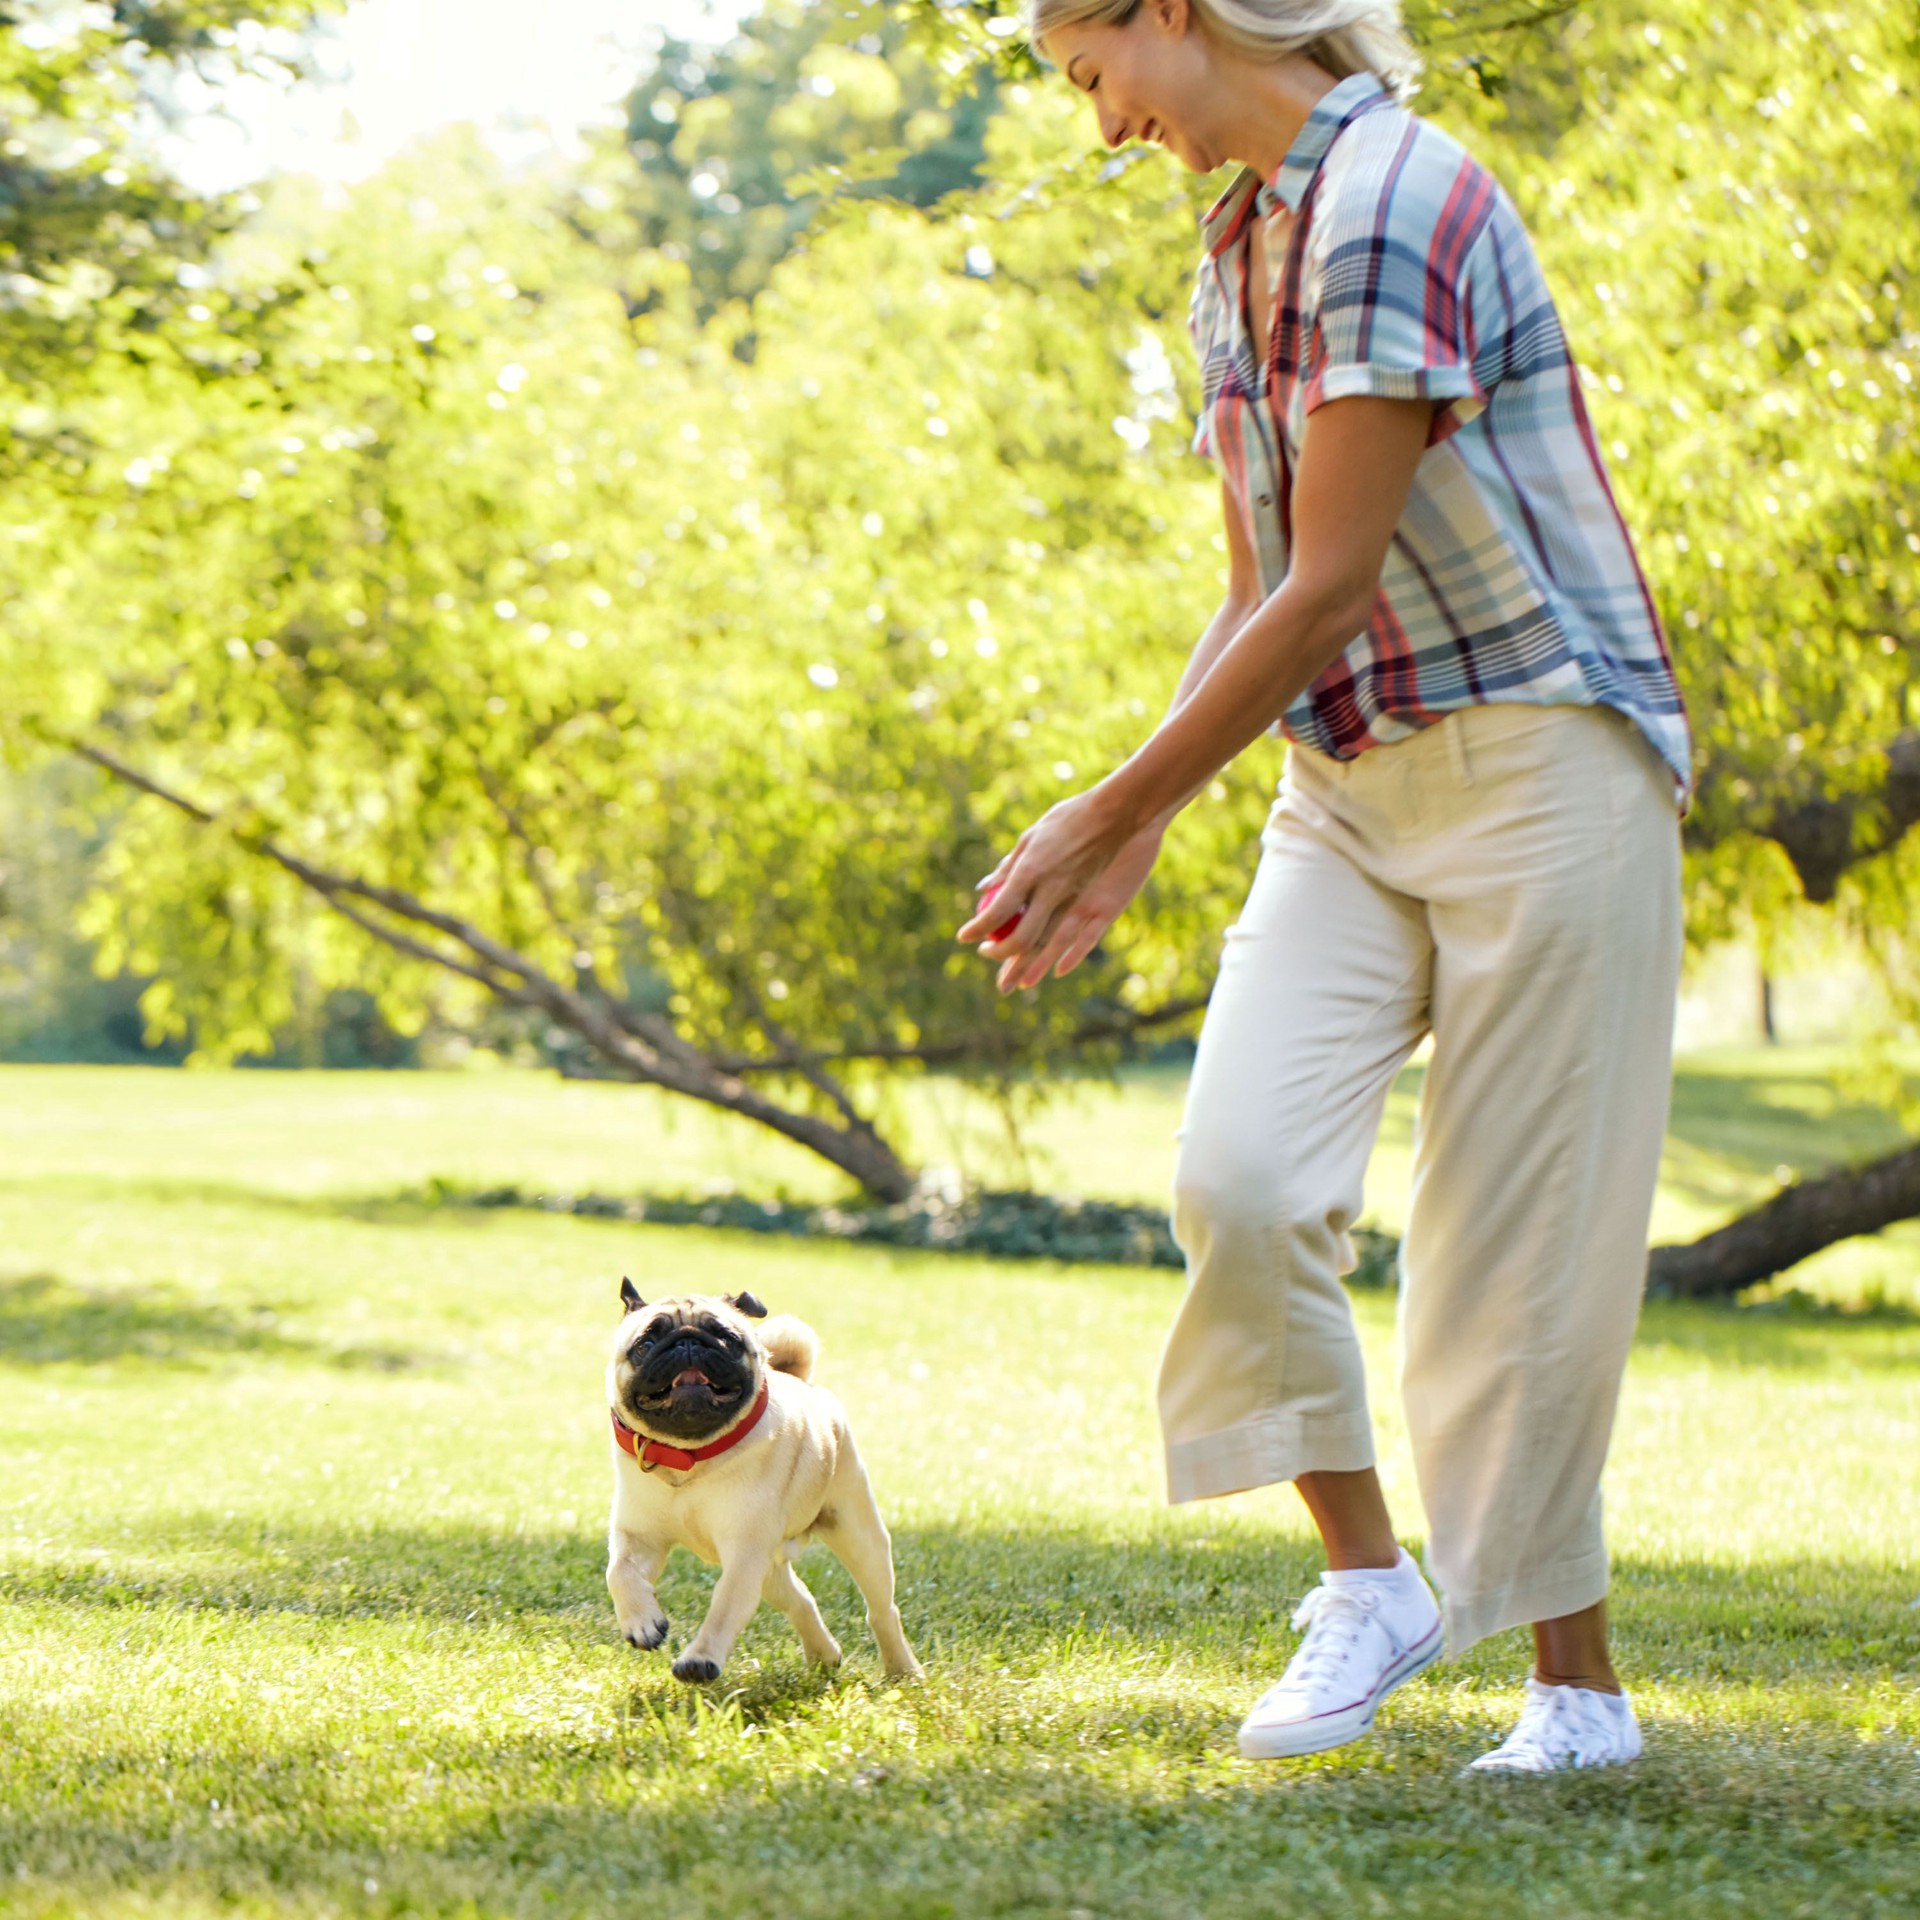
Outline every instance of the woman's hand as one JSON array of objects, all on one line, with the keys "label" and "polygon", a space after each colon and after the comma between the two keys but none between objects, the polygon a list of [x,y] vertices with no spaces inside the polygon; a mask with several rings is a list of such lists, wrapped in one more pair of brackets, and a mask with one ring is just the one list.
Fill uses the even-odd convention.
[{"label": "woman's hand", "polygon": [[[1079,965],[1138,892],[1156,860],[1165,828],[1158,823],[1122,841],[1107,820],[1096,791],[1059,803],[1022,835],[1012,851],[978,886],[986,890],[973,917],[956,933],[960,941],[978,941],[983,956],[1002,963],[996,986],[1002,994],[1064,975]],[[992,938],[996,928],[1008,928],[1004,938]]]}]

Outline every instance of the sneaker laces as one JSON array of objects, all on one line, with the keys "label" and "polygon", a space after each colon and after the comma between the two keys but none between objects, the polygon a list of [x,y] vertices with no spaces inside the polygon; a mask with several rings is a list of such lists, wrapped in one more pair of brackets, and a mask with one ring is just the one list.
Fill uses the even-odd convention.
[{"label": "sneaker laces", "polygon": [[1381,1595],[1370,1585],[1337,1588],[1322,1585],[1309,1592],[1290,1618],[1292,1626],[1306,1631],[1306,1638],[1293,1656],[1275,1692],[1311,1689],[1315,1684],[1336,1679],[1350,1661],[1368,1624],[1377,1621]]}]

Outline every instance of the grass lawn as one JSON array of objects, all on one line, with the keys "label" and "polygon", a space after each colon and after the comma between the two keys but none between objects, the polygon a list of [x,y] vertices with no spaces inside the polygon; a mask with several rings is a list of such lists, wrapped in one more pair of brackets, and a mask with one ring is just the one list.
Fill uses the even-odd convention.
[{"label": "grass lawn", "polygon": [[[1531,1780],[1459,1777],[1515,1714],[1526,1649],[1512,1634],[1403,1690],[1369,1742],[1309,1761],[1249,1765],[1232,1751],[1237,1716],[1285,1662],[1289,1611],[1318,1562],[1286,1490],[1173,1511],[1161,1504],[1149,1380],[1179,1281],[1167,1273],[995,1263],[519,1213],[435,1210],[385,1198],[434,1174],[622,1190],[814,1178],[749,1141],[717,1158],[692,1120],[668,1134],[633,1094],[516,1077],[219,1075],[4,1068],[0,1094],[0,1913],[25,1916],[638,1915],[656,1920],[1211,1919],[1216,1916],[1912,1915],[1920,1911],[1920,1321],[1655,1306],[1644,1318],[1608,1485],[1620,1658],[1649,1736],[1646,1758],[1625,1772]],[[718,1688],[694,1694],[617,1639],[600,1575],[609,1472],[598,1374],[621,1271],[643,1287],[750,1288],[818,1325],[895,1533],[904,1612],[929,1681],[883,1688],[850,1581],[818,1551],[801,1563],[850,1659],[831,1680],[803,1667],[784,1621],[763,1612]],[[1885,1125],[1821,1102],[1818,1069],[1792,1057],[1709,1063],[1682,1086],[1663,1208],[1708,1217],[1784,1164],[1873,1149]],[[1084,1191],[1148,1198],[1165,1189],[1170,1084],[1163,1075],[1056,1120],[1045,1144]],[[1391,1385],[1391,1299],[1357,1301],[1375,1372],[1385,1475],[1409,1540],[1420,1524]],[[677,1642],[697,1623],[710,1575],[682,1555],[662,1587]],[[1871,1253],[1896,1281],[1913,1264],[1891,1236]],[[1392,1224],[1391,1128],[1373,1205]]]},{"label": "grass lawn", "polygon": [[[0,1066],[0,1174],[47,1190],[104,1195],[111,1190],[216,1200],[237,1195],[389,1201],[439,1176],[474,1188],[511,1182],[533,1191],[676,1194],[714,1187],[821,1202],[852,1191],[830,1166],[763,1129],[651,1090],[574,1082],[509,1070],[456,1073],[301,1073],[296,1097],[280,1072],[188,1073],[163,1069]],[[1782,1170],[1799,1176],[1890,1152],[1907,1138],[1889,1115],[1836,1093],[1837,1049],[1719,1048],[1681,1061],[1651,1234],[1655,1241],[1690,1240],[1774,1193]],[[986,1100],[951,1079],[908,1081],[895,1095],[887,1129],[916,1165],[954,1165],[982,1182],[1165,1206],[1187,1080],[1181,1067],[1130,1071],[1119,1085],[1068,1082],[1026,1126],[1018,1154]],[[1920,1309],[1920,1222],[1902,1223],[1881,1236],[1835,1246],[1793,1271],[1792,1286],[1839,1302],[1885,1299]],[[1367,1182],[1366,1222],[1397,1233],[1405,1223],[1415,1112],[1424,1069],[1413,1064],[1394,1088]],[[1920,1093],[1920,1056],[1913,1058],[1910,1085]]]}]

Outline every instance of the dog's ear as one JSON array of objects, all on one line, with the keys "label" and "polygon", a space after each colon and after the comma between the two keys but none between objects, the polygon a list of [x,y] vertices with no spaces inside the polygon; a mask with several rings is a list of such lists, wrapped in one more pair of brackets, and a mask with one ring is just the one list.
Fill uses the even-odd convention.
[{"label": "dog's ear", "polygon": [[743,1291],[738,1293],[722,1296],[735,1310],[750,1318],[761,1319],[768,1317],[768,1309],[750,1292]]},{"label": "dog's ear", "polygon": [[623,1277],[621,1284],[620,1297],[624,1312],[629,1314],[643,1308],[645,1303],[634,1287],[630,1279]]}]

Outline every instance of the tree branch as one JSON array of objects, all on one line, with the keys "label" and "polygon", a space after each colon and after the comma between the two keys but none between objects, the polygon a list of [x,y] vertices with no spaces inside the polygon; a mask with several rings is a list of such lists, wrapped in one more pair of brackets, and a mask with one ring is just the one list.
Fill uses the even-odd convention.
[{"label": "tree branch", "polygon": [[[1905,732],[1885,747],[1886,777],[1877,790],[1864,794],[1829,797],[1815,793],[1762,804],[1751,818],[1736,818],[1725,827],[1689,823],[1687,842],[1697,848],[1710,847],[1730,832],[1749,832],[1778,843],[1796,870],[1806,898],[1814,904],[1830,904],[1848,867],[1893,849],[1920,820],[1920,732]],[[1740,775],[1737,769],[1723,765],[1709,768],[1699,782],[1699,799],[1709,801],[1720,787]],[[1868,808],[1879,808],[1882,817],[1863,833],[1861,818]]]},{"label": "tree branch", "polygon": [[1841,1239],[1875,1233],[1899,1220],[1920,1216],[1920,1142],[1873,1162],[1790,1185],[1770,1200],[1693,1243],[1655,1248],[1649,1257],[1648,1288],[1653,1294],[1686,1298],[1725,1298],[1767,1279]]},{"label": "tree branch", "polygon": [[[977,1058],[994,1036],[975,1037],[915,1044],[897,1043],[764,1055],[730,1054],[712,1056],[716,1063],[737,1074],[796,1071],[811,1065],[838,1062],[909,1062],[936,1065]],[[1073,1045],[1111,1038],[1128,1038],[1155,1027],[1171,1024],[1207,1007],[1208,995],[1174,1000],[1139,1013],[1108,1016],[1082,1023],[1068,1038]]]},{"label": "tree branch", "polygon": [[[612,1009],[560,984],[529,959],[459,917],[430,907],[410,892],[323,869],[293,853],[265,833],[235,828],[207,809],[91,742],[65,738],[59,743],[119,780],[175,809],[200,825],[229,833],[241,847],[278,865],[365,931],[397,950],[472,979],[509,1004],[538,1009],[585,1040],[617,1076],[661,1086],[766,1125],[825,1157],[883,1200],[903,1200],[914,1190],[912,1173],[873,1128],[856,1117],[846,1128],[777,1106],[675,1036],[675,1050],[665,1052],[628,1028]],[[360,910],[353,902],[363,902],[404,923],[438,932],[474,956],[474,963],[449,954]]]}]

